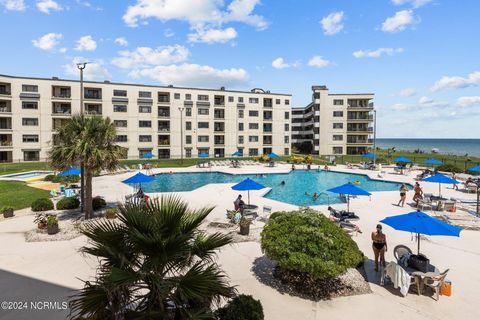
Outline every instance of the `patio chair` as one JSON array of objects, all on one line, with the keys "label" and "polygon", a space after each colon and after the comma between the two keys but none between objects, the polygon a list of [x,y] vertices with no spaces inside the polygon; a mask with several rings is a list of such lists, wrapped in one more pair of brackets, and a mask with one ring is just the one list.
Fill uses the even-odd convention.
[{"label": "patio chair", "polygon": [[399,263],[403,255],[407,254],[411,254],[413,253],[411,249],[408,247],[404,245],[396,245],[393,251],[395,259],[396,257],[397,263]]},{"label": "patio chair", "polygon": [[445,271],[441,273],[437,276],[431,277],[425,277],[423,281],[423,285],[432,289],[432,291],[435,290],[436,298],[438,302],[441,288],[445,281],[446,276],[449,270],[450,269],[446,269]]},{"label": "patio chair", "polygon": [[423,210],[424,210],[425,207],[430,208],[430,210],[433,210],[434,204],[432,202],[431,197],[426,197],[423,199],[419,200],[418,205],[418,209]]}]

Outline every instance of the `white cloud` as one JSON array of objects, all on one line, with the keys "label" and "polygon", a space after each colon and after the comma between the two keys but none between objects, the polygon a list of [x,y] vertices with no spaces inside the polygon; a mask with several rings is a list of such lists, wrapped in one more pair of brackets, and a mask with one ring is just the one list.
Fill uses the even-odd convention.
[{"label": "white cloud", "polygon": [[108,70],[104,66],[104,61],[99,59],[95,60],[86,59],[82,57],[75,57],[72,62],[63,66],[65,74],[75,77],[79,77],[79,71],[77,67],[77,63],[86,62],[84,61],[89,61],[84,70],[84,78],[87,80],[97,81],[110,80],[112,77]]},{"label": "white cloud", "polygon": [[390,109],[397,111],[402,111],[411,109],[415,107],[415,106],[411,104],[399,103],[398,103],[391,106]]},{"label": "white cloud", "polygon": [[64,9],[56,2],[52,0],[39,0],[41,1],[37,1],[36,6],[38,10],[49,15],[50,11],[60,11]]},{"label": "white cloud", "polygon": [[467,77],[453,76],[444,76],[439,80],[431,87],[431,91],[439,91],[445,89],[452,89],[465,88],[471,86],[475,86],[480,85],[480,70],[475,72],[471,73]]},{"label": "white cloud", "polygon": [[418,8],[423,6],[433,1],[434,0],[392,0],[392,3],[396,5],[403,5],[408,4],[412,5],[413,8]]},{"label": "white cloud", "polygon": [[121,46],[128,46],[128,42],[125,37],[119,37],[114,40],[115,43]]},{"label": "white cloud", "polygon": [[212,29],[196,28],[195,32],[188,34],[188,42],[201,42],[210,44],[215,43],[225,43],[236,38],[237,37],[237,33],[235,29],[231,27],[224,29]]},{"label": "white cloud", "polygon": [[434,102],[435,101],[431,98],[424,96],[422,96],[419,100],[418,102],[421,104],[430,104]]},{"label": "white cloud", "polygon": [[6,10],[13,11],[23,11],[27,8],[26,7],[24,0],[0,0],[0,5],[2,5]]},{"label": "white cloud", "polygon": [[406,89],[402,89],[399,93],[400,96],[406,97],[410,97],[416,95],[417,93],[416,89],[412,88],[404,88]]},{"label": "white cloud", "polygon": [[272,61],[272,67],[276,68],[277,69],[282,69],[290,67],[290,65],[286,63],[285,62],[283,58],[279,57]]},{"label": "white cloud", "polygon": [[149,47],[139,47],[132,51],[119,51],[119,57],[113,59],[111,63],[120,68],[125,69],[143,68],[151,66],[164,65],[186,61],[190,53],[188,49],[180,45],[174,45],[172,46],[166,46],[153,49]]},{"label": "white cloud", "polygon": [[97,48],[97,44],[95,40],[93,40],[92,36],[88,35],[89,36],[84,36],[77,40],[77,45],[75,48],[75,50],[80,51],[93,51]]},{"label": "white cloud", "polygon": [[59,49],[59,52],[61,53],[65,53],[69,50],[67,48],[63,47]]},{"label": "white cloud", "polygon": [[151,18],[155,18],[162,21],[173,20],[179,20],[189,22],[191,26],[196,26],[213,23],[218,25],[222,23],[233,22],[242,22],[256,27],[259,29],[263,29],[267,27],[267,23],[262,16],[253,14],[255,7],[259,4],[260,0],[233,0],[225,10],[224,6],[224,2],[219,0],[186,0],[182,1],[174,0],[137,0],[136,4],[129,6],[123,17],[124,22],[128,25],[133,27],[138,25],[139,21]]},{"label": "white cloud", "polygon": [[458,106],[464,108],[462,107],[467,107],[475,105],[479,105],[480,107],[480,96],[464,96],[459,98],[458,97],[457,104]]},{"label": "white cloud", "polygon": [[439,101],[435,101],[435,100],[425,96],[422,96],[417,103],[398,103],[391,106],[390,109],[395,111],[416,110],[416,111],[423,110],[427,108],[429,113],[433,112],[432,110],[436,111],[450,106],[450,104],[446,102]]},{"label": "white cloud", "polygon": [[59,40],[62,38],[62,34],[56,33],[49,33],[37,38],[39,39],[32,40],[32,44],[36,47],[43,50],[52,50],[56,46],[59,44]]},{"label": "white cloud", "polygon": [[164,36],[168,38],[171,37],[173,37],[175,34],[173,30],[169,28],[167,28],[164,32]]},{"label": "white cloud", "polygon": [[395,15],[386,19],[382,24],[381,30],[385,32],[393,33],[398,32],[405,30],[408,25],[412,25],[418,23],[418,20],[414,18],[413,14],[413,10],[403,10],[395,13]]},{"label": "white cloud", "polygon": [[325,36],[326,35],[333,35],[339,32],[343,29],[344,25],[342,23],[344,16],[344,12],[342,11],[338,11],[340,12],[334,12],[323,18],[320,22],[324,31]]},{"label": "white cloud", "polygon": [[353,56],[356,58],[378,58],[384,55],[392,56],[399,53],[401,53],[405,50],[402,48],[379,48],[375,50],[360,50],[353,52]]},{"label": "white cloud", "polygon": [[142,77],[147,77],[156,80],[165,85],[192,86],[210,87],[231,86],[236,86],[248,83],[248,74],[245,70],[240,68],[222,69],[216,69],[210,66],[194,64],[182,64],[180,65],[156,66],[151,68],[147,68],[130,72],[130,76],[135,78]]},{"label": "white cloud", "polygon": [[313,67],[322,68],[330,65],[332,63],[321,56],[316,55],[318,56],[314,56],[308,61],[308,65]]}]

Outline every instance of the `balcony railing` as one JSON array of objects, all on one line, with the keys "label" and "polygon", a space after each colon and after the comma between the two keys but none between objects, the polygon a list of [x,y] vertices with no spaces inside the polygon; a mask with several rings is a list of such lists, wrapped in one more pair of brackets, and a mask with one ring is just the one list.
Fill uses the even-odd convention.
[{"label": "balcony railing", "polygon": [[373,115],[369,115],[367,116],[358,116],[356,117],[352,116],[348,116],[347,119],[350,120],[373,120]]},{"label": "balcony railing", "polygon": [[170,131],[170,127],[159,127],[158,130],[160,132],[168,132]]},{"label": "balcony railing", "polygon": [[373,132],[373,127],[364,127],[362,128],[347,128],[347,132]]},{"label": "balcony railing", "polygon": [[170,117],[170,112],[163,111],[159,111],[158,113],[158,117]]},{"label": "balcony railing", "polygon": [[87,99],[102,99],[102,97],[101,93],[85,93],[84,98]]},{"label": "balcony railing", "polygon": [[86,110],[85,113],[89,115],[102,115],[102,111],[100,110]]},{"label": "balcony railing", "polygon": [[273,106],[273,104],[271,103],[264,103],[263,107],[268,108],[272,108]]},{"label": "balcony railing", "polygon": [[10,90],[0,89],[0,94],[3,95],[11,95],[11,91]]},{"label": "balcony railing", "polygon": [[170,144],[170,140],[158,140],[158,145],[161,146],[169,146]]},{"label": "balcony railing", "polygon": [[62,114],[67,115],[71,114],[71,109],[67,108],[63,109],[64,108],[55,108],[54,110],[53,108],[53,113],[56,114]]},{"label": "balcony railing", "polygon": [[10,147],[14,144],[13,143],[12,141],[0,141],[0,147]]},{"label": "balcony railing", "polygon": [[11,113],[11,107],[7,106],[9,107],[0,107],[0,113]]}]

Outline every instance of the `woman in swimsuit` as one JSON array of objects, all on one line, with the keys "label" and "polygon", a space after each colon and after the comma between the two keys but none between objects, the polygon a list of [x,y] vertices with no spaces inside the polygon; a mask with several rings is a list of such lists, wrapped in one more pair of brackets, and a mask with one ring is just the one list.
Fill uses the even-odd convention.
[{"label": "woman in swimsuit", "polygon": [[375,260],[375,271],[378,271],[378,266],[379,258],[382,265],[384,267],[386,266],[385,261],[385,252],[387,251],[387,247],[386,236],[382,231],[382,227],[379,223],[376,227],[376,231],[372,232],[371,237],[373,243],[372,246],[374,252]]},{"label": "woman in swimsuit", "polygon": [[416,205],[417,206],[418,206],[418,202],[422,199],[423,199],[423,191],[418,182],[416,182],[414,187],[414,191],[415,193],[413,197],[413,201],[415,201]]},{"label": "woman in swimsuit", "polygon": [[408,190],[408,189],[405,184],[402,184],[399,191],[400,191],[400,199],[397,205],[398,206],[399,206],[401,205],[403,208],[406,200],[406,194]]}]

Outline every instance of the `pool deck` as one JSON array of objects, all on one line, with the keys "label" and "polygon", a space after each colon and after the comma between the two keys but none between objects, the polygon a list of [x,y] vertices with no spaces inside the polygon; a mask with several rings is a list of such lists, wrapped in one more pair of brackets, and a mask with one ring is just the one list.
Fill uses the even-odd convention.
[{"label": "pool deck", "polygon": [[[373,292],[367,295],[339,298],[333,300],[315,302],[284,294],[258,281],[251,270],[255,259],[263,256],[258,242],[242,242],[224,248],[218,255],[218,261],[227,273],[231,282],[242,293],[251,294],[262,302],[267,319],[340,319],[371,319],[379,316],[391,319],[478,319],[480,315],[478,304],[478,289],[480,285],[480,245],[480,231],[463,230],[459,238],[447,237],[429,237],[422,241],[421,251],[429,257],[432,264],[442,271],[450,268],[447,278],[453,282],[453,295],[449,297],[441,296],[438,302],[430,297],[410,294],[403,299],[395,289],[379,286],[380,275],[373,270],[370,234],[379,220],[387,216],[405,213],[415,210],[407,204],[404,208],[395,206],[400,197],[397,191],[374,192],[371,197],[359,197],[352,200],[350,206],[361,218],[357,223],[363,232],[353,237],[361,249],[370,259],[366,264],[367,277]],[[0,242],[9,244],[0,248],[0,270],[11,272],[21,277],[27,277],[68,288],[79,288],[83,285],[79,279],[87,279],[95,274],[96,261],[77,252],[78,248],[86,244],[84,236],[67,241],[32,243],[25,242],[23,232],[33,229],[33,216],[28,214],[0,222]],[[208,205],[216,206],[208,219],[212,221],[225,222],[225,209],[231,209],[238,192],[230,189],[231,184],[212,184],[187,192],[177,193],[188,201],[191,207],[198,208]],[[132,193],[132,188],[120,182],[136,172],[131,172],[94,178],[94,195],[103,195],[108,202],[122,201],[125,195]],[[215,167],[210,169],[190,168],[154,169],[151,173],[186,172],[207,172],[211,170],[229,173],[286,173],[290,171],[290,165],[279,165],[275,167],[249,166],[239,168]],[[387,261],[394,260],[392,251],[396,244],[404,244],[413,249],[417,247],[410,233],[396,231],[386,225],[384,229],[388,243]],[[271,207],[272,211],[293,210],[296,206],[261,197],[266,191],[250,191],[251,202],[258,205]],[[395,174],[387,167],[384,180],[414,184],[415,172],[404,175]],[[0,279],[1,285],[21,297],[29,292],[29,286],[19,286],[15,280]],[[442,191],[443,196],[474,199],[475,195],[461,192],[444,185]],[[365,174],[377,179],[378,172],[335,166],[334,171]],[[438,184],[421,182],[424,192],[438,194]],[[262,228],[263,223],[256,221],[251,228],[257,231]],[[11,314],[4,319],[21,319],[21,314]],[[406,204],[412,202],[413,191],[408,191]],[[313,207],[326,213],[326,205]],[[345,208],[346,204],[335,204],[335,208]]]}]

